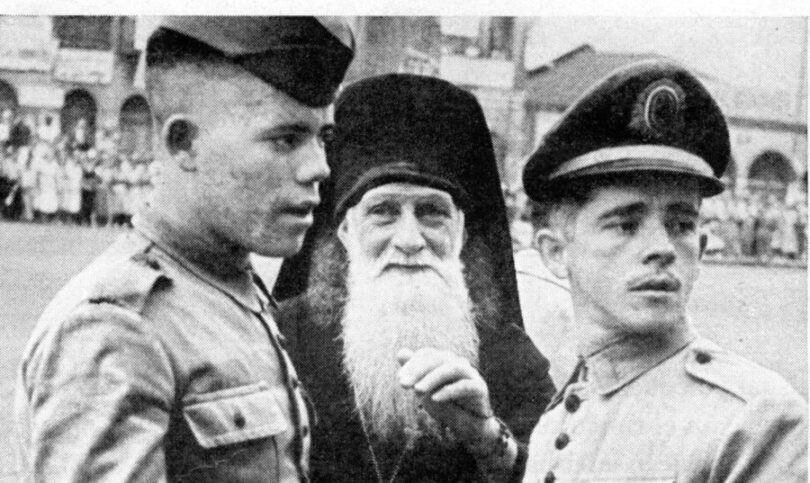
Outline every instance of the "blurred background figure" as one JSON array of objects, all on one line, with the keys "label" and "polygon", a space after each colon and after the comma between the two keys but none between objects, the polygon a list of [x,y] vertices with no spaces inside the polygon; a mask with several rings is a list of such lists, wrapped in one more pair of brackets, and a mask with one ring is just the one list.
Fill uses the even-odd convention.
[{"label": "blurred background figure", "polygon": [[73,129],[70,134],[70,145],[71,149],[75,149],[85,151],[91,147],[92,139],[86,119],[82,117],[78,119]]},{"label": "blurred background figure", "polygon": [[15,149],[19,149],[20,147],[29,145],[31,142],[33,119],[31,116],[27,116],[23,117],[18,115],[16,123],[12,127],[9,134],[7,145]]},{"label": "blurred background figure", "polygon": [[61,170],[57,162],[54,149],[46,144],[40,144],[43,148],[36,151],[36,155],[33,158],[33,163],[36,176],[36,198],[34,202],[35,208],[35,213],[39,214],[34,216],[41,221],[50,222],[55,220],[59,209],[60,177]]},{"label": "blurred background figure", "polygon": [[98,160],[97,152],[93,148],[79,157],[82,176],[81,179],[81,194],[79,222],[84,225],[95,226],[97,222],[97,212],[96,205],[98,197],[97,194],[101,180],[97,172]]},{"label": "blurred background figure", "polygon": [[82,152],[76,152],[72,155],[68,154],[64,155],[65,160],[63,164],[65,189],[64,194],[64,210],[65,222],[71,224],[80,224],[80,218],[82,195],[82,187],[83,171],[81,166],[78,161],[77,156]]},{"label": "blurred background figure", "polygon": [[39,141],[43,141],[49,143],[55,143],[59,135],[59,128],[55,120],[54,116],[50,114],[46,114],[43,118],[37,129],[37,136]]},{"label": "blurred background figure", "polygon": [[18,168],[20,171],[20,184],[22,204],[22,216],[23,220],[30,222],[35,220],[37,196],[37,172],[29,149],[26,147],[17,151],[16,160]]},{"label": "blurred background figure", "polygon": [[4,109],[0,115],[0,147],[5,149],[9,140],[13,122],[13,112],[9,109]]},{"label": "blurred background figure", "polygon": [[22,199],[20,182],[21,180],[21,171],[17,164],[14,154],[9,150],[0,148],[0,202],[2,202],[0,209],[3,218],[10,220],[17,220],[20,216],[22,208]]}]

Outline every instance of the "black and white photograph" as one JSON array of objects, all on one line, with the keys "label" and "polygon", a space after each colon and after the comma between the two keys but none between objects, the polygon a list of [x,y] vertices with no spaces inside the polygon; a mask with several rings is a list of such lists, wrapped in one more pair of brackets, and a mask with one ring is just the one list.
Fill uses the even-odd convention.
[{"label": "black and white photograph", "polygon": [[347,6],[214,6],[137,10],[85,5],[60,11],[40,5],[0,4],[0,434],[0,482],[691,482],[806,482],[808,478],[808,8],[786,1],[766,9],[752,1],[728,9],[657,7],[571,9],[556,2],[522,9],[473,3],[461,8]]}]

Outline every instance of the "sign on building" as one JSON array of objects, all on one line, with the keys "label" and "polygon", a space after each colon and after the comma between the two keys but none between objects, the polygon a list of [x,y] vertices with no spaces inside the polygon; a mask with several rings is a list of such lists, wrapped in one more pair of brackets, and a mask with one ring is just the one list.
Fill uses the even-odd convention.
[{"label": "sign on building", "polygon": [[61,81],[94,84],[109,84],[113,78],[114,60],[114,55],[112,51],[76,49],[63,49],[58,50],[56,64],[54,71],[54,78]]},{"label": "sign on building", "polygon": [[27,71],[38,71],[45,72],[50,71],[53,66],[59,42],[52,36],[52,18],[45,16],[0,16],[0,69]]}]

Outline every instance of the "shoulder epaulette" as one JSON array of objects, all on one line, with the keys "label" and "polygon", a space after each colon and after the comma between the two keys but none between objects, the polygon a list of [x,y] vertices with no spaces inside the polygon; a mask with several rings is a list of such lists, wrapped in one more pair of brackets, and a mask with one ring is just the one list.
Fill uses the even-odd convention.
[{"label": "shoulder epaulette", "polygon": [[766,393],[770,396],[775,396],[781,393],[789,393],[793,391],[781,376],[757,364],[719,347],[715,344],[705,339],[699,339],[688,348],[685,361],[685,369],[688,374],[697,379],[717,387],[739,399],[746,402]]},{"label": "shoulder epaulette", "polygon": [[90,293],[88,299],[89,303],[108,303],[120,306],[138,312],[142,311],[149,296],[161,283],[168,283],[170,279],[166,276],[156,258],[148,253],[148,251],[143,251],[111,267],[98,279]]}]

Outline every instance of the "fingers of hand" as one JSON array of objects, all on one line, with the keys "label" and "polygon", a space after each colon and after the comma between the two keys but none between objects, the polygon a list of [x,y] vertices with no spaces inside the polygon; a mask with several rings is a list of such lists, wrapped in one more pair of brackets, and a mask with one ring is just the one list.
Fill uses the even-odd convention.
[{"label": "fingers of hand", "polygon": [[445,385],[431,395],[430,399],[435,402],[440,403],[455,401],[467,400],[477,402],[472,406],[483,406],[488,395],[486,385],[482,379],[472,379],[464,378],[456,381],[450,384]]},{"label": "fingers of hand", "polygon": [[[422,348],[412,354],[409,360],[403,364],[398,373],[399,381],[400,385],[405,388],[411,388],[426,375],[437,367],[455,358],[460,359],[452,353],[431,348]],[[399,354],[406,355],[401,350]]]},{"label": "fingers of hand", "polygon": [[463,359],[458,361],[453,361],[447,362],[436,367],[426,374],[414,384],[413,389],[419,394],[431,394],[445,386],[464,379],[475,379],[479,377],[476,371]]}]

